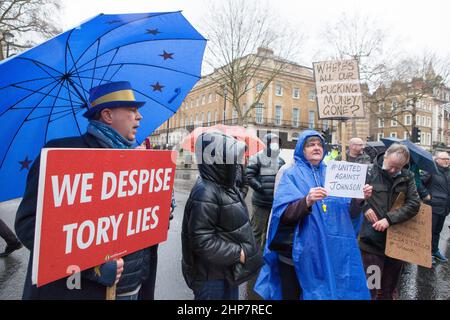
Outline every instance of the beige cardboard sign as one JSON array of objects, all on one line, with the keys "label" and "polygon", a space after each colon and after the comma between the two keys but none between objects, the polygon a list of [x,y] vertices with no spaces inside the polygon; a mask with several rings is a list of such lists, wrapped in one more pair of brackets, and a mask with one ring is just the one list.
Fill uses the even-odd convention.
[{"label": "beige cardboard sign", "polygon": [[365,117],[364,112],[360,81],[358,64],[356,60],[343,60],[339,61],[333,61],[317,62],[313,63],[319,118],[324,119],[361,118]]},{"label": "beige cardboard sign", "polygon": [[386,247],[385,254],[390,257],[429,268],[432,266],[431,247],[432,212],[431,206],[422,203],[420,207],[419,212],[416,216],[406,222],[391,226],[387,230]]}]

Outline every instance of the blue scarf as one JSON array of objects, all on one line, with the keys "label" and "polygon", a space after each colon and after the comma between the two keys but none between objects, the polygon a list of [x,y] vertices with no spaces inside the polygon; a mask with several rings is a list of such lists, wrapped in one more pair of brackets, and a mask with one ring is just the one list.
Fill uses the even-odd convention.
[{"label": "blue scarf", "polygon": [[102,146],[106,148],[121,149],[130,149],[136,144],[136,140],[131,141],[125,138],[118,132],[113,128],[111,126],[107,125],[102,122],[94,120],[90,120],[88,125],[87,132],[96,137],[99,142]]}]

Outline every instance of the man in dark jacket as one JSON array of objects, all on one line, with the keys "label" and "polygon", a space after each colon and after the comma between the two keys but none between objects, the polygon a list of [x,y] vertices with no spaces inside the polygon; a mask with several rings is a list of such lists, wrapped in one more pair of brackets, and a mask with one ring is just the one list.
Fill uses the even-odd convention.
[{"label": "man in dark jacket", "polygon": [[253,210],[251,220],[252,229],[258,246],[262,251],[264,247],[268,221],[273,202],[275,179],[279,170],[286,162],[279,156],[280,152],[280,144],[279,137],[273,133],[269,133],[263,139],[266,144],[267,148],[254,156],[250,158],[249,164],[246,170],[249,186],[254,190],[252,200]]},{"label": "man in dark jacket", "polygon": [[[138,297],[147,299],[153,297],[154,283],[150,283],[154,276],[155,267],[151,262],[152,249],[149,248],[135,252],[116,261],[109,261],[99,267],[86,270],[81,272],[81,289],[68,289],[68,278],[58,280],[38,288],[31,283],[37,199],[39,175],[40,157],[38,157],[32,166],[28,175],[25,193],[17,212],[15,224],[16,232],[20,240],[30,252],[30,258],[24,288],[23,299],[106,299],[106,288],[117,283],[117,299],[133,299]],[[49,141],[44,148],[100,148],[123,149],[134,148],[136,132],[142,117],[138,110],[144,103],[136,101],[130,83],[126,82],[114,82],[95,87],[90,90],[89,107],[83,115],[89,119],[88,132],[81,136],[60,139]]]},{"label": "man in dark jacket", "polygon": [[[351,162],[363,164],[370,164],[371,160],[369,156],[368,155],[364,153],[365,145],[363,140],[359,138],[356,137],[349,140],[349,149],[347,153],[346,161]],[[340,154],[336,159],[336,161],[340,161],[342,160],[342,156]]]},{"label": "man in dark jacket", "polygon": [[246,205],[239,190],[236,186],[236,172],[245,147],[233,138],[221,133],[214,132],[201,134],[196,142],[195,152],[200,175],[191,192],[185,207],[182,229],[182,267],[183,275],[188,286],[192,289],[196,300],[215,299],[224,299],[231,300],[238,299],[238,285],[246,281],[255,274],[262,264],[262,258],[256,246],[250,224]]},{"label": "man in dark jacket", "polygon": [[441,232],[446,218],[450,211],[450,155],[446,152],[437,152],[434,158],[437,165],[438,172],[435,174],[425,174],[422,178],[424,189],[424,201],[432,206],[432,255],[434,259],[442,262],[446,262],[449,260],[439,252],[439,241]]},{"label": "man in dark jacket", "polygon": [[[389,226],[405,222],[417,214],[420,206],[420,200],[416,188],[413,174],[408,170],[403,168],[409,161],[410,156],[407,147],[397,144],[392,144],[385,153],[378,156],[368,174],[367,183],[373,186],[372,197],[363,205],[364,219],[361,229],[359,242],[364,266],[367,276],[371,275],[374,271],[369,271],[368,267],[378,266],[381,278],[381,288],[370,288],[372,299],[393,299],[403,265],[402,261],[385,256],[386,230]],[[405,195],[405,201],[401,207],[393,210],[392,206],[401,192]]]}]

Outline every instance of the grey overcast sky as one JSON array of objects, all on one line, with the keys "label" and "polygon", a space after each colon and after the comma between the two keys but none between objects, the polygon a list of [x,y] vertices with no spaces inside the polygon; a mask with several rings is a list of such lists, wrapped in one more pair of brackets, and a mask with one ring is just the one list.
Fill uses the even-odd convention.
[{"label": "grey overcast sky", "polygon": [[[284,18],[304,34],[308,35],[309,40],[306,44],[306,53],[299,62],[305,64],[311,64],[313,57],[313,53],[318,51],[316,40],[325,24],[335,22],[343,12],[351,14],[358,13],[376,19],[383,28],[388,29],[399,48],[404,52],[420,53],[426,50],[436,53],[442,57],[450,57],[450,1],[445,0],[328,0],[269,0],[269,4]],[[64,30],[75,26],[87,19],[100,13],[125,13],[148,12],[171,11],[182,10],[186,18],[201,31],[201,22],[206,12],[208,0],[65,0],[65,5],[63,23]]]}]

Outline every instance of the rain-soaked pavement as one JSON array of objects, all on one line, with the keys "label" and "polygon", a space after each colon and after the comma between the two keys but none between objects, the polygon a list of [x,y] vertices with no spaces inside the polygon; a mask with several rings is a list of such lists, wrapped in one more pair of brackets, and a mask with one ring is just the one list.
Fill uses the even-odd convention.
[{"label": "rain-soaked pavement", "polygon": [[[183,211],[188,196],[197,176],[196,170],[177,170],[175,185],[175,196],[177,204],[174,214],[174,218],[171,222],[167,241],[159,246],[159,258],[155,298],[163,300],[170,299],[178,300],[193,299],[193,295],[191,291],[186,285],[181,273],[181,244],[180,239]],[[423,300],[450,299],[450,264],[438,263],[430,269],[409,265],[405,267],[401,280],[399,291],[400,299],[408,300],[425,299]],[[21,297],[28,259],[28,252],[25,248],[15,252],[6,258],[0,258],[0,300],[15,299],[20,299]],[[15,215],[20,199],[0,203],[0,217],[11,227],[13,226]],[[450,240],[449,219],[447,219],[441,235],[440,250],[446,257],[450,259]],[[247,294],[244,284],[240,289],[240,299],[247,299]],[[251,209],[251,190],[247,198],[247,204]],[[0,251],[4,250],[5,245],[4,241],[0,239]]]}]

